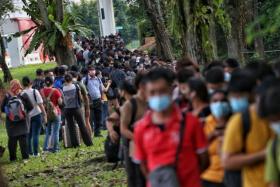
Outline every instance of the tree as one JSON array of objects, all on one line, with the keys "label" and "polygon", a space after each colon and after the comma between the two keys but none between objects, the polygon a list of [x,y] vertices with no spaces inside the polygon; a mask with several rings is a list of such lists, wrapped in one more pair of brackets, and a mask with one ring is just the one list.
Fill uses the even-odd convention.
[{"label": "tree", "polygon": [[[4,82],[8,82],[13,79],[9,69],[6,63],[5,57],[6,53],[6,49],[4,43],[4,39],[1,34],[1,31],[0,33],[0,47],[1,51],[0,58],[0,65],[4,75]],[[14,9],[13,2],[12,4],[11,0],[3,0],[0,5],[0,18],[3,19],[7,16],[7,13],[12,12]],[[0,78],[0,82],[2,82],[1,80]]]},{"label": "tree", "polygon": [[173,56],[171,43],[170,38],[167,27],[166,26],[164,22],[162,9],[161,5],[160,0],[143,0],[143,5],[144,3],[145,10],[152,23],[152,26],[155,34],[158,50],[161,57],[165,60],[173,60],[174,58]]},{"label": "tree", "polygon": [[100,34],[99,19],[98,14],[97,1],[93,1],[81,0],[80,3],[73,3],[71,6],[71,13],[75,14],[73,15],[77,15],[81,18],[76,21],[81,25],[87,25],[88,28],[93,31],[95,35],[99,36]]},{"label": "tree", "polygon": [[43,51],[45,56],[55,56],[57,63],[61,65],[62,64],[71,65],[75,63],[75,59],[73,51],[73,46],[71,33],[75,32],[82,35],[86,35],[90,32],[85,26],[77,23],[80,18],[76,15],[74,15],[64,10],[64,5],[62,0],[26,0],[22,0],[24,4],[23,10],[29,15],[36,26],[24,32],[32,32],[32,36],[29,48],[26,52],[26,54],[30,53],[34,50],[37,50],[43,44]]},{"label": "tree", "polygon": [[181,43],[183,50],[183,54],[191,56],[194,60],[202,64],[210,61],[217,57],[216,32],[216,24],[219,24],[223,29],[226,35],[230,35],[230,22],[228,17],[223,8],[223,0],[209,1],[195,0],[191,1],[185,0],[169,0],[170,6],[172,10],[171,23],[170,23],[172,31],[176,36],[180,38]]}]

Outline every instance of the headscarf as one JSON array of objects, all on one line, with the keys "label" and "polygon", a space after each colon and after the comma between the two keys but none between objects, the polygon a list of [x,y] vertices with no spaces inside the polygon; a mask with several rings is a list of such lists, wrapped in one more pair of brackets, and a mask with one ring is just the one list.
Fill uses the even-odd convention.
[{"label": "headscarf", "polygon": [[13,95],[18,95],[23,89],[19,80],[15,79],[11,81],[10,84],[10,93]]}]

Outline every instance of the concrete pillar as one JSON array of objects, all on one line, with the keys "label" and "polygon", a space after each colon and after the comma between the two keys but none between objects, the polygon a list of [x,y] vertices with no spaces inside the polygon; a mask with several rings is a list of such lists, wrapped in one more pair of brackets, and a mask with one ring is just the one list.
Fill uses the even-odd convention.
[{"label": "concrete pillar", "polygon": [[101,36],[107,36],[111,34],[115,34],[116,32],[115,20],[114,16],[113,5],[113,0],[98,0],[99,17],[100,29]]}]

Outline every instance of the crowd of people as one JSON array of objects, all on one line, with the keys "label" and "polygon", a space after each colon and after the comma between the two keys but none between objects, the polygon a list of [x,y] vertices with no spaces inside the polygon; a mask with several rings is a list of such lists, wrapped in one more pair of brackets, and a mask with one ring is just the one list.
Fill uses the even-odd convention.
[{"label": "crowd of people", "polygon": [[16,150],[19,143],[23,159],[28,159],[30,155],[36,156],[40,155],[39,146],[39,136],[44,128],[45,137],[43,151],[55,153],[60,150],[60,139],[62,139],[65,147],[79,147],[82,141],[87,146],[93,145],[93,138],[102,137],[102,130],[107,130],[108,135],[105,141],[105,155],[108,161],[116,163],[120,161],[124,162],[129,187],[147,186],[158,187],[264,187],[268,186],[275,187],[280,185],[280,160],[278,154],[280,150],[279,138],[280,132],[280,63],[271,64],[265,61],[254,60],[243,66],[234,59],[228,59],[221,61],[214,61],[202,67],[187,56],[173,63],[165,63],[155,56],[147,52],[127,50],[120,35],[114,35],[98,39],[90,40],[82,39],[77,42],[84,48],[75,51],[77,64],[70,67],[64,65],[45,71],[38,69],[36,73],[36,79],[32,81],[27,75],[20,80],[12,80],[1,106],[2,112],[6,114],[6,125],[8,137],[8,148],[11,162],[17,159]]}]

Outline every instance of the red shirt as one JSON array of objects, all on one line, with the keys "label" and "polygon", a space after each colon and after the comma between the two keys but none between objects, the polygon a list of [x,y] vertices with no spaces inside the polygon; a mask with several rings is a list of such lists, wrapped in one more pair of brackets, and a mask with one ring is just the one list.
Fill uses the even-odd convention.
[{"label": "red shirt", "polygon": [[59,98],[63,97],[62,96],[61,92],[58,89],[54,88],[43,88],[42,90],[41,88],[41,93],[45,94],[41,96],[45,97],[43,96],[48,97],[50,93],[53,90],[51,89],[55,89],[55,90],[52,95],[50,99],[54,106],[56,107],[58,114],[61,114],[61,111],[59,107],[58,102]]},{"label": "red shirt", "polygon": [[[173,164],[175,160],[175,156],[179,140],[180,121],[182,117],[180,109],[176,106],[174,106],[172,115],[169,122],[165,126],[164,131],[152,123],[151,116],[152,112],[148,112],[136,125],[134,132],[135,151],[134,158],[137,163],[138,162],[146,161],[147,163],[148,171],[152,171],[161,166]],[[198,119],[191,114],[186,114],[186,125],[183,143],[183,147],[180,153],[177,168],[177,173],[181,187],[200,187],[200,175],[198,157],[197,153],[205,151],[207,143],[202,127]]]}]

